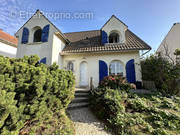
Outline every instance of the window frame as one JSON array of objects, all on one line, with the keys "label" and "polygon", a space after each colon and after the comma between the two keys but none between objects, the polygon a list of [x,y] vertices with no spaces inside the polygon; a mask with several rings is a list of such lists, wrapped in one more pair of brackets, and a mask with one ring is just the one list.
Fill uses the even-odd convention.
[{"label": "window frame", "polygon": [[73,61],[68,61],[67,64],[67,70],[70,71],[74,72],[74,65]]},{"label": "window frame", "polygon": [[124,70],[122,62],[118,60],[114,60],[110,63],[109,68],[109,74],[112,75],[122,75],[123,77],[124,71]]},{"label": "window frame", "polygon": [[[34,34],[33,34],[33,41],[35,44],[36,42],[42,42],[41,37],[42,37],[42,29],[40,28],[34,31]],[[41,36],[39,37],[40,40],[37,41],[35,41],[35,39],[37,40],[37,37],[35,35],[38,31],[40,31],[39,35],[38,36]],[[36,38],[35,37],[36,37]]]},{"label": "window frame", "polygon": [[[115,32],[111,32],[113,33],[110,33],[109,38],[109,43],[119,43],[120,39],[120,37],[119,33]],[[110,41],[111,40],[113,41]]]}]

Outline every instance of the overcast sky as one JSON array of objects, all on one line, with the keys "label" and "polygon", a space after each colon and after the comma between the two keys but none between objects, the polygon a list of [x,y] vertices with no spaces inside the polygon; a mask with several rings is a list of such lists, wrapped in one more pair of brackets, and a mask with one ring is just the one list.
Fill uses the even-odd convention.
[{"label": "overcast sky", "polygon": [[136,34],[153,48],[152,52],[157,49],[157,48],[163,39],[175,22],[180,22],[180,0],[0,0],[0,28],[12,35],[28,20],[32,13],[39,9],[44,12],[55,25],[63,32],[69,32],[80,31],[93,30],[100,29],[103,25],[113,14],[115,15],[128,26],[128,28]]}]

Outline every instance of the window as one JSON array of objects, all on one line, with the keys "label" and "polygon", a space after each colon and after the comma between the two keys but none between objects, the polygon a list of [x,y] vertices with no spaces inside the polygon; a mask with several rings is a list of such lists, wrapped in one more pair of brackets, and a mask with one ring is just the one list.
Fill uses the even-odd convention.
[{"label": "window", "polygon": [[25,28],[24,26],[22,35],[22,39],[21,43],[24,44],[28,43],[29,33],[29,32],[28,28]]},{"label": "window", "polygon": [[110,34],[109,39],[109,43],[118,43],[119,41],[119,34],[115,33],[111,33],[113,34]]},{"label": "window", "polygon": [[67,70],[72,71],[73,73],[74,69],[74,65],[72,61],[71,61],[69,62],[68,62],[67,66]]},{"label": "window", "polygon": [[123,77],[123,65],[119,62],[121,61],[112,61],[109,68],[110,68],[110,74],[113,75],[122,75]]},{"label": "window", "polygon": [[43,30],[39,29],[35,31],[34,34],[34,42],[41,42],[41,39],[42,31]]}]

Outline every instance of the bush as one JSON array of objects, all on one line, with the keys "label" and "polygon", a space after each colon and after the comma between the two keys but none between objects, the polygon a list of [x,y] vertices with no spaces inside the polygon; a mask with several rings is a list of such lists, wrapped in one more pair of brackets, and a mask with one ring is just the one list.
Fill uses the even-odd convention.
[{"label": "bush", "polygon": [[174,97],[174,99],[166,98],[159,96],[161,95],[153,96],[148,96],[145,98],[135,94],[129,93],[125,91],[117,90],[106,88],[99,88],[91,91],[90,96],[91,105],[92,109],[98,117],[102,119],[113,132],[117,135],[138,135],[142,134],[163,135],[178,134],[180,131],[180,115],[179,111],[180,111],[179,101],[180,101],[178,97]]},{"label": "bush", "polygon": [[[74,85],[75,83],[73,73],[68,71],[60,70],[56,64],[49,66],[38,63],[39,59],[37,56],[25,57],[22,59],[6,58],[1,56],[0,59],[0,121],[0,134],[4,135],[11,134],[15,135],[19,134],[21,129],[27,126],[27,123],[31,123],[31,128],[27,130],[30,133],[41,133],[45,132],[51,134],[58,132],[63,132],[68,129],[62,128],[64,126],[58,123],[58,122],[62,117],[66,117],[64,111],[73,98],[74,92]],[[48,130],[53,127],[54,130]],[[51,123],[53,119],[53,124]],[[66,132],[70,132],[70,130]]]},{"label": "bush", "polygon": [[155,56],[153,55],[143,61],[141,61],[142,73],[142,79],[145,80],[150,81],[154,81],[157,89],[165,95],[176,95],[180,93],[180,86],[179,88],[180,80],[180,67],[178,67],[169,62],[168,60],[160,56],[161,55]]},{"label": "bush", "polygon": [[106,77],[100,82],[100,83],[99,87],[102,88],[108,87],[109,88],[114,89],[118,89],[128,91],[133,88],[135,88],[134,85],[130,84],[129,84],[125,78],[126,77],[123,77],[119,75],[111,75]]}]

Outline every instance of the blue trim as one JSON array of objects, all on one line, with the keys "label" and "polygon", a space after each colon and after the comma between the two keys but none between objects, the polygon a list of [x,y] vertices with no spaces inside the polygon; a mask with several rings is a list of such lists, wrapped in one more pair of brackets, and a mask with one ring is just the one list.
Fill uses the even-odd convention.
[{"label": "blue trim", "polygon": [[40,62],[41,63],[46,64],[46,57],[45,57],[41,59]]},{"label": "blue trim", "polygon": [[41,41],[44,42],[48,42],[49,30],[50,25],[49,24],[45,26],[42,31]]},{"label": "blue trim", "polygon": [[106,32],[104,31],[102,31],[102,44],[108,43],[108,36]]},{"label": "blue trim", "polygon": [[126,65],[126,77],[128,82],[131,83],[135,83],[136,81],[135,67],[134,63],[134,59],[132,59],[128,61]]},{"label": "blue trim", "polygon": [[22,40],[21,43],[24,44],[28,43],[29,33],[29,32],[28,28],[24,27],[23,30],[22,36]]},{"label": "blue trim", "polygon": [[108,76],[108,67],[106,63],[104,61],[100,60],[99,61],[99,82],[103,80],[104,78],[104,77]]}]

